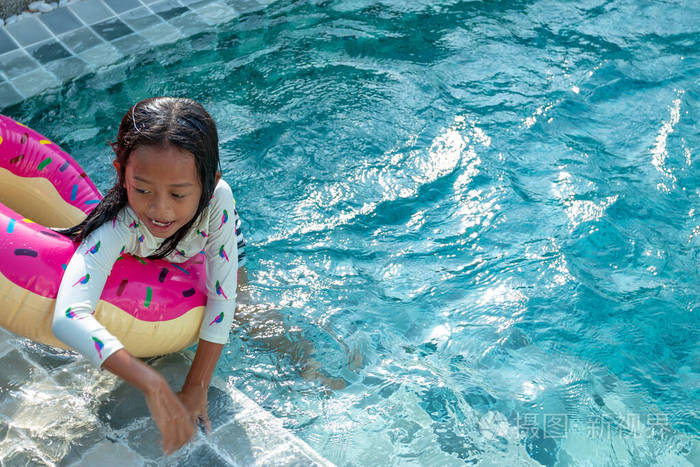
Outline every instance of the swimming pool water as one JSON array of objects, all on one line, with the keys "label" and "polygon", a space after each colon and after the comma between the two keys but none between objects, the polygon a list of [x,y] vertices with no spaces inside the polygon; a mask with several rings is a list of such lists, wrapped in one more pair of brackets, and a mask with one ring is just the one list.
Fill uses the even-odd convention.
[{"label": "swimming pool water", "polygon": [[700,53],[700,5],[692,1],[510,1],[500,2],[364,0],[282,1],[213,30],[136,56],[3,111],[52,138],[79,161],[104,192],[111,184],[109,141],[115,136],[121,114],[134,102],[151,95],[182,95],[202,101],[219,124],[224,174],[233,188],[249,242],[250,313],[277,310],[293,334],[312,341],[324,372],[347,381],[347,388],[331,392],[298,376],[298,364],[250,337],[248,325],[235,330],[217,372],[281,419],[285,425],[330,460],[340,465],[454,465],[492,462],[496,465],[687,465],[700,464],[699,421],[700,176],[698,172]]}]

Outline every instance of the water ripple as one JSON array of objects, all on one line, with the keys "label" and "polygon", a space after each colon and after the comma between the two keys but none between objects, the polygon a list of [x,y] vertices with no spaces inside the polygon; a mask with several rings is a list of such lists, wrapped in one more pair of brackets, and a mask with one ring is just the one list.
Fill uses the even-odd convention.
[{"label": "water ripple", "polygon": [[[339,465],[511,463],[625,465],[690,465],[697,450],[698,301],[700,244],[698,154],[698,3],[690,0],[661,2],[517,0],[502,2],[363,0],[301,2],[284,0],[208,33],[154,50],[9,109],[12,116],[63,143],[104,190],[114,179],[106,167],[119,114],[136,100],[151,94],[184,94],[204,102],[219,124],[224,173],[234,189],[249,242],[250,291],[262,321],[268,308],[280,314],[291,335],[309,340],[324,371],[349,383],[345,389],[329,393],[320,382],[303,381],[291,356],[263,346],[241,327],[227,350],[225,377],[280,418],[321,453]],[[567,421],[566,438],[550,436],[554,421]],[[273,334],[284,329],[258,322]]]}]

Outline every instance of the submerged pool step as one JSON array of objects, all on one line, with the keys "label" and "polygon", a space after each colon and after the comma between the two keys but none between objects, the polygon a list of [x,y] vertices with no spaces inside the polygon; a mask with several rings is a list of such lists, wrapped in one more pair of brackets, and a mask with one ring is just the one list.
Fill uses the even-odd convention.
[{"label": "submerged pool step", "polygon": [[82,0],[70,2],[49,12],[31,15],[0,27],[0,109],[14,104],[109,64],[153,47],[172,42],[212,28],[232,20],[241,15],[261,10],[275,0]]},{"label": "submerged pool step", "polygon": [[[215,379],[209,391],[209,413],[212,424],[212,434],[198,433],[193,441],[169,458],[161,454],[159,433],[149,415],[143,396],[135,389],[107,373],[99,371],[83,359],[75,359],[74,354],[21,339],[0,328],[0,433],[4,433],[0,443],[0,464],[6,465],[43,463],[52,465],[281,465],[328,466],[332,465],[301,440],[283,427],[281,422],[235,388],[226,387],[223,381]],[[191,363],[192,353],[183,352],[154,359],[148,362],[165,376],[172,387],[180,387]]]}]

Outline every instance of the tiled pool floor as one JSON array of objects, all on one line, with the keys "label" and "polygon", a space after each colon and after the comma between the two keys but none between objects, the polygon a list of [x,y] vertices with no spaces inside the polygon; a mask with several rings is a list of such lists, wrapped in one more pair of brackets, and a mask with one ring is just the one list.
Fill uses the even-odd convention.
[{"label": "tiled pool floor", "polygon": [[0,109],[16,103],[108,64],[151,47],[173,42],[232,20],[240,15],[259,10],[275,0],[82,0],[71,2],[50,12],[24,18],[0,28]]},{"label": "tiled pool floor", "polygon": [[[142,395],[107,372],[97,370],[84,360],[64,351],[44,346],[15,336],[0,328],[0,465],[129,465],[198,465],[217,466],[240,465],[282,465],[325,466],[330,464],[307,445],[282,427],[280,422],[237,390],[225,387],[221,381],[215,381],[209,392],[209,410],[213,429],[211,435],[198,434],[194,441],[173,455],[164,458],[160,449],[158,431],[150,418]],[[181,387],[192,355],[178,352],[149,362],[162,373],[173,387]]]}]

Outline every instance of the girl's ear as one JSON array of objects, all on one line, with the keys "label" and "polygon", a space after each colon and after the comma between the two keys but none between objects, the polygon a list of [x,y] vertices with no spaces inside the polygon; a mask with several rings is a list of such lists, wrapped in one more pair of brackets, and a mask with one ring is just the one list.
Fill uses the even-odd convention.
[{"label": "girl's ear", "polygon": [[[221,178],[221,172],[217,171],[215,179],[215,186],[217,185]],[[116,161],[115,162],[116,164]]]}]

